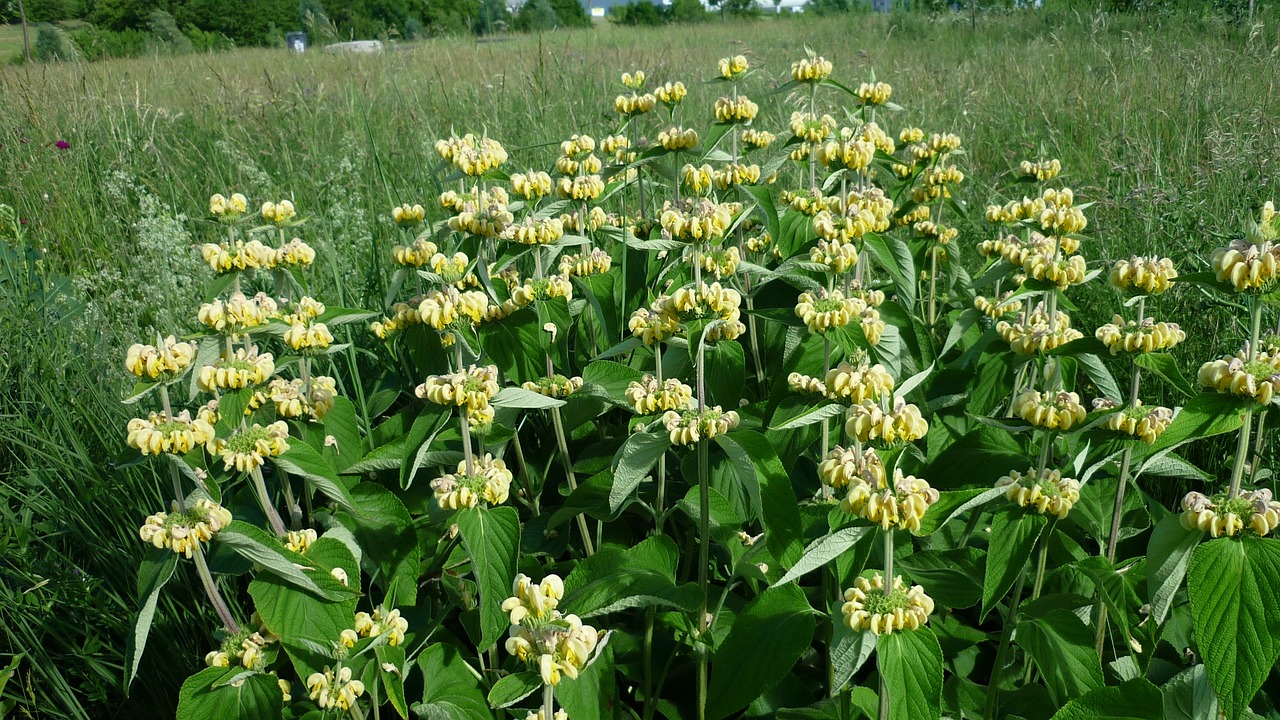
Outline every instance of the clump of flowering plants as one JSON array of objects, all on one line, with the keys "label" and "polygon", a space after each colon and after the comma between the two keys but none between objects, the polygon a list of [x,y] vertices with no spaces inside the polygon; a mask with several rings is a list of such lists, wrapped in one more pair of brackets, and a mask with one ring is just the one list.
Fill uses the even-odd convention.
[{"label": "clump of flowering plants", "polygon": [[[204,668],[180,688],[180,718],[430,717],[435,718],[939,718],[1240,717],[1271,706],[1263,685],[1280,649],[1280,554],[1272,537],[1280,520],[1261,462],[1266,415],[1280,387],[1280,341],[1262,323],[1280,272],[1279,221],[1270,206],[1212,260],[1212,272],[1179,275],[1169,258],[1090,258],[1089,207],[1064,181],[1058,160],[1029,158],[1013,169],[1005,197],[974,213],[964,201],[963,139],[943,129],[900,126],[887,82],[840,83],[834,63],[812,54],[795,62],[779,87],[744,55],[723,58],[710,81],[723,94],[710,107],[693,104],[686,78],[623,73],[610,127],[568,129],[551,156],[511,149],[483,134],[452,135],[435,143],[443,192],[404,200],[385,219],[385,305],[373,312],[331,306],[309,292],[311,267],[324,255],[298,236],[306,225],[292,201],[213,195],[203,258],[214,277],[186,335],[161,336],[130,348],[124,365],[138,380],[126,444],[168,478],[169,506],[149,509],[139,539],[154,548],[139,574],[143,599],[129,675],[144,649],[158,594],[189,561],[217,618]],[[1187,332],[1160,312],[1160,296],[1186,282],[1208,287],[1250,311],[1239,352],[1207,361],[1192,384],[1172,356]],[[1240,439],[1225,482],[1179,458],[1178,447],[1202,436],[1236,431]],[[1122,298],[1113,317],[1094,328],[1071,300],[1075,287],[1105,276]],[[1171,475],[1211,484],[1168,509],[1141,492],[1139,478]],[[1143,401],[1142,378],[1152,374],[1189,398],[1177,409]]]}]

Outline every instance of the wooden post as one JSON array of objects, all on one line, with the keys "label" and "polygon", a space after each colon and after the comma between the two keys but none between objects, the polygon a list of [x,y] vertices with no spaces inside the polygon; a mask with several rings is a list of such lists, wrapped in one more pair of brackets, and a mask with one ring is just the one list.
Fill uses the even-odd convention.
[{"label": "wooden post", "polygon": [[26,63],[31,63],[30,46],[28,32],[28,28],[23,0],[18,0],[18,6],[22,28],[24,55]]}]

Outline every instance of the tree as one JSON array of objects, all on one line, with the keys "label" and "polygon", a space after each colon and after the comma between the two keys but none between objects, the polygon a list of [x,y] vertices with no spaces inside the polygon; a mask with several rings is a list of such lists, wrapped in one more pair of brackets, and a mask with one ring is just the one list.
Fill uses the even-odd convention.
[{"label": "tree", "polygon": [[549,0],[549,4],[555,12],[561,25],[567,27],[591,27],[591,20],[583,6],[579,0]]},{"label": "tree", "polygon": [[513,27],[517,30],[528,32],[539,32],[553,29],[560,26],[560,22],[558,16],[547,0],[529,0],[520,7],[513,20]]}]

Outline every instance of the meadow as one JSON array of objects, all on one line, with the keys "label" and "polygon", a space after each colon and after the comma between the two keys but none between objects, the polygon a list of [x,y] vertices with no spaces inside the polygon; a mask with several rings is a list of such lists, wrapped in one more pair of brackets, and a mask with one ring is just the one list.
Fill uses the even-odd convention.
[{"label": "meadow", "polygon": [[[884,121],[893,135],[907,125],[960,136],[965,153],[954,158],[966,177],[947,222],[960,232],[948,251],[973,272],[984,266],[974,247],[995,234],[983,217],[987,203],[1019,198],[1018,162],[1055,157],[1089,216],[1086,251],[1091,267],[1106,268],[1133,255],[1169,255],[1184,276],[1208,269],[1212,251],[1235,237],[1276,192],[1280,131],[1274,117],[1280,38],[1273,23],[1241,28],[1208,18],[1171,20],[1061,11],[983,17],[975,31],[964,16],[811,17],[645,30],[612,28],[485,40],[439,39],[367,57],[260,50],[142,60],[0,67],[0,203],[15,210],[11,226],[0,219],[0,621],[0,664],[20,652],[0,702],[18,717],[168,717],[184,679],[201,668],[218,619],[194,575],[179,572],[160,597],[147,649],[128,697],[129,641],[145,591],[137,569],[146,556],[137,526],[166,500],[168,476],[124,446],[125,426],[139,411],[120,402],[135,386],[122,361],[131,344],[195,331],[194,310],[208,298],[210,272],[197,249],[223,232],[208,220],[210,194],[240,192],[254,200],[289,197],[306,221],[297,231],[318,253],[306,289],[333,307],[384,312],[397,278],[391,250],[406,239],[389,210],[404,203],[428,206],[428,222],[445,218],[434,198],[455,185],[434,146],[439,139],[471,132],[500,140],[513,159],[507,170],[552,166],[570,134],[609,135],[620,125],[613,107],[621,72],[642,69],[657,83],[682,80],[689,88],[681,110],[686,124],[704,127],[724,86],[708,83],[720,58],[744,54],[755,73],[749,93],[761,106],[752,126],[788,136],[788,116],[805,98],[793,88],[777,92],[808,47],[832,61],[842,82],[886,81],[903,110]],[[1185,377],[1249,336],[1243,302],[1186,283],[1160,299],[1160,317],[1180,323],[1188,338],[1173,354]],[[391,385],[375,374],[385,355],[363,322],[341,328],[353,348],[320,360],[365,413],[362,431],[372,436],[368,400]],[[1184,472],[1152,473],[1139,482],[1154,525],[1203,481]],[[1087,335],[1119,309],[1115,294],[1100,280],[1072,292],[1074,322]],[[1217,479],[1236,439],[1220,430],[1178,453]],[[1150,404],[1180,405],[1174,382],[1153,376],[1144,387]],[[1273,456],[1261,436],[1251,475],[1265,485]],[[985,650],[947,661],[947,672],[993,661]],[[859,697],[848,694],[832,713],[792,716],[848,718]],[[674,706],[657,708],[669,717],[687,717],[692,688]],[[1049,683],[1054,703],[1087,688]],[[214,570],[246,572],[225,552]],[[758,365],[783,364],[780,341]],[[1035,696],[1024,694],[1013,704],[1029,718]],[[739,578],[747,584],[778,581],[780,557],[770,577]],[[794,186],[802,171],[787,164],[779,176]],[[1132,672],[1107,665],[1108,679],[1132,680]],[[575,447],[596,448],[586,432],[570,438]],[[1053,550],[1069,555],[1084,543],[1065,540]],[[619,657],[635,651],[635,638],[610,650]],[[1120,379],[1128,366],[1109,356],[1105,361]],[[975,685],[967,680],[946,691],[962,697]],[[950,577],[917,563],[918,577]],[[990,649],[1008,649],[988,625]],[[766,717],[775,708],[757,702],[751,710]],[[969,636],[952,628],[953,645]]]}]

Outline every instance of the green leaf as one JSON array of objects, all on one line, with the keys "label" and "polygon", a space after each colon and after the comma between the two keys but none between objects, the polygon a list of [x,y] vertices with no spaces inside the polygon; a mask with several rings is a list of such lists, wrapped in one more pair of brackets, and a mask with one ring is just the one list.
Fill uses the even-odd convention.
[{"label": "green leaf", "polygon": [[930,506],[921,522],[920,530],[915,534],[922,536],[932,534],[963,513],[979,508],[994,499],[1004,494],[1004,489],[991,487],[939,492],[939,501]]},{"label": "green leaf", "polygon": [[1215,720],[1219,717],[1217,700],[1203,665],[1196,665],[1185,670],[1166,683],[1162,689],[1163,695],[1164,720]]},{"label": "green leaf", "polygon": [[889,697],[889,712],[887,720],[936,720],[941,717],[941,701],[943,678],[942,652],[938,640],[932,631],[925,626],[917,629],[882,635],[877,640],[877,663]]},{"label": "green leaf", "polygon": [[1233,431],[1241,426],[1244,413],[1253,402],[1230,395],[1205,391],[1191,398],[1177,413],[1172,423],[1149,449],[1150,454],[1174,447],[1190,440],[1200,439]]},{"label": "green leaf", "polygon": [[726,453],[732,473],[750,501],[751,515],[758,518],[762,510],[761,489],[754,462],[750,454],[740,445],[735,441],[732,435],[718,435],[713,439]]},{"label": "green leaf", "polygon": [[735,341],[724,341],[708,344],[705,351],[706,373],[706,385],[713,402],[727,410],[736,408],[746,385],[746,376],[745,355],[742,345]]},{"label": "green leaf", "polygon": [[408,437],[405,435],[376,448],[346,468],[343,472],[347,474],[355,475],[401,468],[404,463]]},{"label": "green leaf", "polygon": [[613,709],[618,703],[616,677],[611,644],[606,644],[580,673],[577,678],[563,678],[555,691],[555,701],[573,720],[601,720],[614,717]]},{"label": "green leaf", "polygon": [[[401,718],[408,718],[408,705],[405,694],[404,681],[404,673],[406,669],[406,653],[403,645],[392,646],[388,645],[379,645],[373,648],[378,665],[377,671],[387,698]],[[387,670],[389,664],[394,670]]]},{"label": "green leaf", "polygon": [[1088,377],[1102,394],[1116,402],[1121,402],[1123,396],[1120,389],[1110,371],[1098,356],[1090,353],[1085,353],[1075,356],[1077,361]]},{"label": "green leaf", "polygon": [[677,585],[675,575],[679,552],[673,540],[666,536],[653,536],[626,550],[611,546],[602,547],[596,554],[579,562],[565,580],[565,594],[561,602],[562,609],[586,618],[636,607],[665,606],[692,612],[700,606],[701,594],[696,584]]},{"label": "green leaf", "polygon": [[315,318],[314,322],[321,323],[331,326],[360,322],[377,318],[379,313],[358,309],[335,307],[327,307],[324,313]]},{"label": "green leaf", "polygon": [[[583,370],[582,376],[584,384],[580,392],[586,392],[607,399],[613,404],[625,407],[632,407],[625,394],[631,382],[640,382],[644,374],[638,370],[616,362],[605,360],[596,360],[587,365]],[[594,388],[598,388],[600,392],[593,392]]]},{"label": "green leaf", "polygon": [[299,565],[306,566],[305,558],[284,548],[278,540],[258,527],[236,520],[216,534],[218,541],[251,562],[261,566],[265,572],[269,573],[292,585],[322,598],[333,600],[341,599],[344,594],[328,595]]},{"label": "green leaf", "polygon": [[864,236],[864,243],[875,255],[877,259],[893,276],[899,295],[905,307],[909,308],[914,306],[916,297],[916,274],[911,253],[905,242],[896,236],[888,237],[871,233]]},{"label": "green leaf", "polygon": [[794,581],[807,573],[822,567],[843,554],[864,538],[873,528],[866,526],[856,526],[841,529],[810,544],[805,550],[801,558],[772,586],[777,587]]},{"label": "green leaf", "polygon": [[542,682],[540,677],[536,672],[524,671],[503,677],[492,687],[488,695],[488,702],[491,707],[499,709],[509,707],[538,691],[542,689]]},{"label": "green leaf", "polygon": [[[278,720],[282,715],[282,693],[275,676],[256,672],[247,672],[238,667],[225,668],[209,667],[188,678],[180,689],[176,720]],[[236,684],[229,684],[234,679]]]},{"label": "green leaf", "polygon": [[1026,566],[1037,540],[1048,523],[1042,514],[1026,512],[1020,509],[1005,509],[995,514],[992,524],[990,548],[988,554],[983,586],[982,617],[986,616],[1005,595]]},{"label": "green leaf", "polygon": [[1175,595],[1185,578],[1191,554],[1203,538],[1203,532],[1199,530],[1189,530],[1182,526],[1179,515],[1171,514],[1155,525],[1148,546],[1148,566],[1147,587],[1152,617],[1158,626],[1163,624],[1172,606]]},{"label": "green leaf", "polygon": [[145,648],[161,589],[172,577],[177,564],[178,555],[167,549],[155,549],[144,558],[139,568],[137,587],[139,597],[144,601],[134,625],[133,633],[129,636],[126,657],[126,691],[135,678]]},{"label": "green leaf", "polygon": [[519,553],[520,525],[518,513],[512,507],[499,507],[493,508],[477,507],[458,512],[455,517],[464,546],[472,560],[473,570],[480,590],[481,638],[478,649],[482,652],[493,646],[509,627],[508,619],[500,605],[510,594],[516,571],[516,564]]},{"label": "green leaf", "polygon": [[828,690],[831,697],[837,696],[841,690],[865,664],[876,648],[876,636],[869,632],[852,630],[838,613],[833,619],[833,636],[831,644],[830,659],[834,675],[832,683]]},{"label": "green leaf", "polygon": [[501,390],[491,403],[494,407],[503,407],[523,409],[548,409],[564,406],[566,401],[546,396],[520,387],[506,387]]},{"label": "green leaf", "polygon": [[326,538],[321,538],[304,556],[315,568],[306,571],[309,577],[331,594],[343,598],[336,602],[305,593],[300,593],[275,575],[262,573],[250,583],[248,590],[263,624],[274,634],[279,636],[299,677],[304,678],[334,663],[332,654],[316,649],[336,647],[342,630],[352,628],[357,597],[330,574],[332,567],[342,567],[348,572],[349,582],[355,583],[360,573],[351,574],[356,560],[340,541],[325,542]]},{"label": "green leaf", "polygon": [[1188,570],[1188,585],[1195,638],[1225,716],[1229,720],[1241,717],[1280,655],[1280,540],[1245,535],[1239,539],[1222,538],[1199,545],[1193,552]]},{"label": "green leaf", "polygon": [[334,438],[337,446],[331,447],[326,446],[323,452],[324,456],[330,456],[329,461],[340,474],[357,461],[364,453],[364,441],[359,429],[355,406],[349,399],[338,395],[334,400],[334,407],[324,416],[323,425],[325,434]]},{"label": "green leaf", "polygon": [[1038,618],[1021,620],[1017,625],[1015,640],[1028,654],[1035,663],[1055,703],[1060,705],[1091,690],[1103,687],[1105,683],[1100,659],[1094,648],[1094,635],[1080,618],[1071,611],[1059,608],[1051,610]]},{"label": "green leaf", "polygon": [[635,433],[629,436],[620,448],[613,461],[614,482],[609,494],[609,508],[612,513],[617,513],[627,502],[662,456],[671,446],[670,437],[666,432],[659,430],[654,432]]},{"label": "green leaf", "polygon": [[346,487],[337,477],[335,470],[314,448],[303,442],[291,443],[287,452],[273,459],[280,468],[291,474],[307,478],[314,486],[345,509],[356,511]]},{"label": "green leaf", "polygon": [[444,408],[436,409],[432,408],[424,411],[416,417],[405,441],[403,460],[400,470],[400,488],[405,489],[410,487],[416,474],[426,463],[426,455],[432,449],[433,441],[453,416],[452,411]]},{"label": "green leaf", "polygon": [[813,611],[800,588],[793,584],[767,589],[746,605],[738,615],[728,635],[714,652],[707,702],[707,717],[718,720],[746,707],[755,698],[771,689],[789,672],[811,641],[816,624]]},{"label": "green leaf", "polygon": [[766,541],[769,552],[785,567],[793,566],[801,557],[804,545],[799,507],[791,481],[790,474],[786,471],[773,446],[765,436],[755,431],[739,429],[730,432],[728,436],[750,456],[755,467],[761,507],[761,518],[766,531]]},{"label": "green leaf", "polygon": [[417,664],[423,677],[424,687],[422,702],[414,705],[412,709],[416,716],[433,720],[477,720],[493,717],[481,687],[479,679],[453,645],[442,643],[436,643],[426,647],[418,657]]},{"label": "green leaf", "polygon": [[364,552],[363,565],[372,570],[373,581],[387,593],[385,601],[389,607],[416,604],[420,557],[417,535],[414,529],[413,520],[403,502],[386,488],[374,483],[364,482],[353,487],[350,494],[359,516],[343,511],[336,513],[336,519],[353,534]]},{"label": "green leaf", "polygon": [[1189,397],[1197,394],[1197,389],[1191,382],[1184,377],[1176,360],[1167,353],[1139,353],[1133,357],[1134,364],[1151,371],[1168,381],[1175,389],[1184,395]]},{"label": "green leaf", "polygon": [[1052,716],[1052,720],[1162,720],[1162,697],[1158,688],[1145,678],[1138,678],[1116,686],[1096,689],[1070,702]]},{"label": "green leaf", "polygon": [[800,413],[778,424],[771,426],[770,431],[783,431],[792,430],[821,422],[845,413],[846,408],[842,405],[835,403],[825,403],[815,406],[804,406]]},{"label": "green leaf", "polygon": [[914,582],[922,584],[937,604],[953,609],[967,608],[979,604],[982,596],[982,564],[983,554],[978,550],[968,546],[945,551],[918,551],[898,559],[895,567],[900,568]]}]

